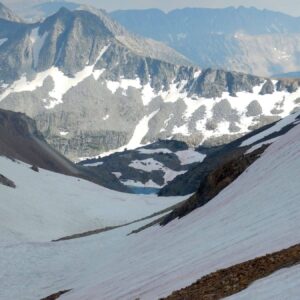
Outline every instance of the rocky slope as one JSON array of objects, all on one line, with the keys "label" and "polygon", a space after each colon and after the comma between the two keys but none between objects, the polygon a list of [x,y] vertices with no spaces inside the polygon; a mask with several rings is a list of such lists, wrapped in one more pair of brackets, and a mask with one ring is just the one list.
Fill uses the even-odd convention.
[{"label": "rocky slope", "polygon": [[105,170],[113,174],[123,184],[136,193],[157,193],[161,188],[165,186],[180,174],[184,174],[194,166],[202,162],[206,155],[188,147],[186,143],[173,140],[161,140],[147,146],[132,150],[126,150],[122,152],[118,152],[102,158],[97,158],[85,160],[78,164],[89,168],[96,173]]},{"label": "rocky slope", "polygon": [[[299,244],[286,249],[261,257],[233,266],[227,269],[223,269],[205,276],[190,286],[178,291],[167,297],[161,299],[170,300],[214,300],[223,299],[226,297],[236,294],[238,300],[238,293],[248,287],[254,282],[270,275],[279,270],[292,267],[300,263],[300,246]],[[265,295],[259,295],[263,297]]]},{"label": "rocky slope", "polygon": [[241,73],[210,69],[202,70],[191,65],[185,58],[169,48],[151,40],[146,40],[130,34],[123,28],[112,20],[102,11],[70,11],[62,8],[58,13],[37,24],[21,24],[1,21],[0,36],[3,42],[0,46],[0,107],[7,109],[24,112],[36,120],[38,128],[50,144],[65,155],[72,159],[95,156],[106,151],[132,149],[162,139],[174,139],[186,142],[191,147],[200,145],[211,146],[222,144],[237,138],[254,129],[275,121],[288,115],[300,105],[300,90],[298,81],[271,80]]},{"label": "rocky slope", "polygon": [[[215,173],[223,174],[224,168],[233,166],[240,160],[245,162],[249,161],[248,158],[252,156],[251,149],[264,151],[267,145],[272,144],[277,139],[298,124],[300,118],[298,112],[280,121],[270,125],[265,126],[250,133],[226,145],[210,148],[208,153],[206,148],[200,147],[196,150],[203,154],[206,150],[207,155],[204,160],[196,165],[191,167],[186,173],[178,176],[175,179],[160,190],[159,195],[163,196],[178,195],[188,195],[195,192],[199,189],[199,185],[205,186],[210,176],[213,178]],[[203,200],[201,193],[195,195],[191,200],[191,204],[196,198],[196,208]],[[191,208],[193,206],[188,204],[186,205]]]},{"label": "rocky slope", "polygon": [[[122,191],[129,191],[122,184],[118,182],[112,174],[104,170],[96,174],[92,171],[82,167],[77,166],[67,159],[54,149],[48,145],[41,133],[37,129],[35,122],[24,114],[7,111],[0,109],[0,156],[5,156],[11,159],[21,161],[26,163],[32,165],[34,170],[38,171],[38,167],[55,172],[76,177],[83,178],[110,188]],[[9,180],[3,178],[2,182],[9,184]]]},{"label": "rocky slope", "polygon": [[[75,300],[90,299],[159,299],[190,285],[197,280],[206,276],[208,288],[220,295],[226,290],[237,291],[248,283],[279,269],[286,264],[295,263],[299,257],[299,248],[284,255],[277,252],[299,244],[300,234],[299,180],[300,164],[299,119],[294,115],[245,140],[241,146],[254,145],[247,151],[252,152],[261,147],[261,139],[271,132],[278,132],[288,124],[296,125],[270,145],[261,157],[229,185],[205,205],[196,209],[191,213],[164,226],[153,226],[136,234],[129,233],[159,217],[145,220],[141,219],[178,203],[185,198],[128,195],[111,191],[85,181],[40,169],[39,173],[32,171],[28,165],[0,157],[1,173],[17,184],[15,189],[0,184],[1,195],[0,200],[0,269],[6,275],[0,278],[0,297],[7,300],[24,299],[41,299],[56,292],[70,290],[62,298]],[[260,294],[270,299],[298,299],[300,282],[299,265],[295,265],[264,278],[240,293],[253,295],[235,299],[261,299]],[[116,229],[53,244],[52,239],[112,226]],[[263,257],[270,252],[277,255]],[[131,225],[115,227],[131,222]],[[260,293],[263,284],[265,291]]]},{"label": "rocky slope", "polygon": [[234,158],[230,160],[227,159],[223,164],[221,164],[206,176],[204,180],[200,181],[200,185],[196,193],[165,217],[164,217],[160,223],[161,225],[165,225],[175,219],[183,217],[190,213],[194,210],[205,205],[229,185],[248,168],[251,164],[257,160],[267,147],[265,144],[258,149],[250,153],[246,154],[242,153],[245,152],[240,150],[241,154],[235,153],[233,155]]},{"label": "rocky slope", "polygon": [[159,10],[123,10],[110,13],[112,17],[133,32],[165,42],[204,68],[209,67],[219,68],[232,70],[264,76],[269,76],[276,74],[296,71],[300,70],[299,61],[299,45],[300,33],[299,18],[276,12],[242,7],[237,8],[230,7],[222,9],[189,8],[176,10],[166,13]]},{"label": "rocky slope", "polygon": [[[207,147],[201,146],[195,149],[189,147],[186,143],[173,140],[162,140],[137,149],[121,151],[107,156],[89,159],[81,161],[78,165],[82,165],[87,167],[97,173],[106,170],[115,176],[121,183],[125,185],[135,193],[157,193],[161,196],[189,195],[194,193],[198,190],[200,191],[195,195],[185,204],[178,208],[175,217],[179,215],[183,216],[182,211],[186,213],[206,203],[210,200],[221,190],[232,182],[238,176],[263,153],[267,146],[296,125],[299,120],[298,112],[285,119],[255,130],[248,134],[228,144],[212,147]],[[252,141],[243,146],[248,140]],[[256,150],[248,153],[252,148]],[[199,183],[201,187],[199,190]]]},{"label": "rocky slope", "polygon": [[[77,268],[83,270],[86,275],[81,274],[80,279],[68,277],[65,285],[57,285],[50,290],[49,294],[62,289],[73,289],[63,297],[69,299],[98,299],[99,296],[110,299],[159,299],[171,294],[171,292],[190,285],[198,279],[203,277],[207,279],[203,292],[209,290],[218,295],[227,295],[226,291],[238,291],[257,279],[270,274],[291,263],[291,268],[283,270],[283,276],[272,274],[278,278],[274,281],[281,287],[266,286],[267,293],[261,294],[252,290],[252,296],[241,299],[262,299],[266,294],[268,299],[296,299],[299,294],[299,265],[292,266],[299,261],[299,249],[289,249],[285,255],[283,250],[299,243],[299,188],[297,178],[299,171],[299,124],[282,136],[267,149],[263,155],[232,183],[209,203],[183,218],[174,221],[164,227],[154,226],[135,235],[125,236],[132,227],[119,229],[108,233],[93,236],[80,240],[73,241],[72,246],[76,248],[77,263],[80,267],[74,266],[70,273]],[[78,250],[83,251],[82,256],[86,257],[86,250],[93,257],[99,257],[99,242],[101,254],[107,259],[92,259],[89,255],[90,269],[86,260],[79,263]],[[69,244],[65,243],[59,246],[68,248]],[[91,246],[95,246],[98,251],[92,251]],[[272,252],[273,256],[265,255]],[[197,291],[201,292],[201,285]],[[74,255],[70,250],[69,255]],[[235,299],[239,299],[237,293]],[[117,249],[113,250],[117,244]]]}]

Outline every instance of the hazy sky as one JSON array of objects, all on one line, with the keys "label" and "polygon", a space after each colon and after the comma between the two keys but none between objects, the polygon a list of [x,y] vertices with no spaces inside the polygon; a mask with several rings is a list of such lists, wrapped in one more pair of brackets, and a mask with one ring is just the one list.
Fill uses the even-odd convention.
[{"label": "hazy sky", "polygon": [[[88,4],[111,11],[111,10],[122,9],[128,9],[133,8],[137,9],[150,8],[159,8],[167,11],[175,8],[190,7],[210,7],[214,8],[218,7],[237,6],[241,5],[248,6],[254,6],[260,8],[266,8],[272,10],[279,11],[294,15],[300,16],[300,0],[67,0],[70,2],[76,2]],[[5,4],[10,5],[21,2],[27,5],[31,3],[51,1],[52,0],[2,0]]]}]

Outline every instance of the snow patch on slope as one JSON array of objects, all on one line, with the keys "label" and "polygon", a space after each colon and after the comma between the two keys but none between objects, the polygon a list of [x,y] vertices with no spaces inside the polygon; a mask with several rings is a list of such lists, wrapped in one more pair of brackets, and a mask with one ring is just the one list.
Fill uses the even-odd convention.
[{"label": "snow patch on slope", "polygon": [[98,162],[94,163],[89,163],[83,165],[86,167],[96,167],[104,164],[102,163],[104,162]]},{"label": "snow patch on slope", "polygon": [[[48,109],[52,109],[57,105],[63,103],[63,96],[72,88],[77,86],[81,82],[90,76],[93,75],[96,80],[101,74],[101,70],[94,70],[95,66],[102,55],[106,52],[109,47],[109,45],[102,49],[94,65],[87,66],[82,70],[75,74],[72,78],[67,76],[61,71],[57,67],[53,67],[45,71],[37,73],[36,78],[32,80],[28,80],[24,74],[20,79],[16,81],[0,95],[0,102],[5,98],[12,93],[17,93],[29,91],[31,92],[36,90],[38,88],[43,86],[45,80],[50,77],[54,83],[54,87],[49,93],[49,99],[44,99],[43,102],[46,103],[45,108]],[[35,42],[38,46],[42,39],[40,39],[39,42]],[[38,48],[36,45],[36,54]]]},{"label": "snow patch on slope", "polygon": [[284,128],[286,126],[296,121],[297,118],[300,114],[300,113],[295,113],[279,121],[273,126],[265,130],[260,133],[253,136],[246,140],[241,143],[240,147],[248,146],[262,139],[267,136],[271,135],[273,133],[278,132]]},{"label": "snow patch on slope", "polygon": [[196,163],[201,163],[205,159],[206,155],[198,152],[192,149],[187,149],[189,150],[178,151],[175,153],[179,159],[181,163],[181,165],[186,165]]},{"label": "snow patch on slope", "polygon": [[171,153],[173,152],[168,149],[164,148],[148,149],[144,148],[141,148],[137,149],[138,152],[142,154],[157,154],[161,153],[166,154]]},{"label": "snow patch on slope", "polygon": [[135,149],[139,147],[144,146],[142,143],[143,138],[144,138],[149,130],[149,122],[159,111],[160,110],[156,110],[149,115],[142,118],[136,126],[132,136],[130,140],[127,144],[116,149],[113,149],[109,151],[105,152],[104,152],[94,157],[82,157],[78,160],[80,161],[90,159],[92,158],[105,157],[118,152],[122,152],[126,150],[130,150]]},{"label": "snow patch on slope", "polygon": [[169,168],[165,166],[160,162],[157,161],[152,158],[147,158],[149,159],[140,160],[136,160],[132,162],[129,165],[129,167],[133,168],[147,172],[158,171],[162,171],[164,174],[164,185],[176,178],[179,175],[186,173],[188,171],[176,171]]},{"label": "snow patch on slope", "polygon": [[4,39],[0,39],[0,47],[5,43],[6,43],[8,39],[6,38],[2,38]]},{"label": "snow patch on slope", "polygon": [[159,170],[163,170],[164,166],[163,164],[157,161],[152,158],[147,158],[149,159],[139,160],[135,160],[130,163],[129,166],[130,167],[140,170],[142,170],[146,172],[150,172]]},{"label": "snow patch on slope", "polygon": [[66,136],[70,133],[66,131],[65,131],[61,131],[60,134],[62,136]]},{"label": "snow patch on slope", "polygon": [[132,137],[128,144],[125,147],[125,148],[130,149],[134,149],[139,147],[142,146],[142,141],[148,132],[149,128],[149,122],[159,111],[160,110],[156,110],[149,115],[144,117],[137,125],[135,129]]},{"label": "snow patch on slope", "polygon": [[157,94],[154,91],[154,90],[151,86],[149,82],[148,84],[143,87],[142,94],[142,99],[144,106],[147,106],[156,96],[157,98]]},{"label": "snow patch on slope", "polygon": [[126,95],[126,92],[130,86],[136,89],[141,89],[142,85],[141,87],[140,79],[138,78],[135,79],[121,79],[121,81],[115,81],[107,80],[106,83],[107,88],[114,94],[116,93],[118,89],[122,89],[123,91],[123,95],[127,96]]},{"label": "snow patch on slope", "polygon": [[159,189],[162,187],[160,186],[151,180],[149,180],[145,183],[139,182],[141,181],[131,180],[121,180],[122,184],[123,184],[129,187],[147,188],[152,188]]}]

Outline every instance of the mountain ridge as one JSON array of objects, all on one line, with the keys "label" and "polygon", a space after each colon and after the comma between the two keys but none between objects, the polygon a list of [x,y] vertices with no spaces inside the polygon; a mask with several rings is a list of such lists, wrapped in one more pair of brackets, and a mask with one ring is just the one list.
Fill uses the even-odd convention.
[{"label": "mountain ridge", "polygon": [[197,63],[202,68],[212,67],[248,73],[263,76],[271,76],[275,74],[291,72],[299,70],[299,62],[298,47],[300,30],[299,17],[293,17],[283,13],[253,8],[239,7],[240,8],[229,7],[224,9],[198,8],[188,8],[175,10],[165,13],[159,10],[127,10],[111,12],[111,16],[129,30],[164,42]]},{"label": "mountain ridge", "polygon": [[[0,38],[6,38],[0,48],[0,108],[24,112],[37,121],[38,128],[44,135],[49,143],[69,158],[77,161],[81,158],[92,157],[106,152],[133,149],[160,139],[172,139],[184,141],[191,147],[202,145],[209,146],[220,145],[239,137],[250,131],[286,116],[299,107],[299,81],[272,80],[262,77],[237,72],[212,69],[202,69],[188,64],[179,64],[181,58],[171,50],[166,52],[165,47],[159,48],[156,44],[130,34],[102,11],[70,11],[64,8],[41,23],[22,25],[6,21],[0,29]],[[16,38],[7,39],[8,32],[20,31]]]}]

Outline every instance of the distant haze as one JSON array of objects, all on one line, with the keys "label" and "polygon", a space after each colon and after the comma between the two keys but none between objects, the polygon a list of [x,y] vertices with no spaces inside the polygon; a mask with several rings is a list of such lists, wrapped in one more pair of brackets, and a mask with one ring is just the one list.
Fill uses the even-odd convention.
[{"label": "distant haze", "polygon": [[[122,9],[134,9],[157,8],[167,11],[178,8],[189,7],[203,7],[218,8],[232,6],[238,6],[243,5],[247,7],[254,6],[261,9],[265,8],[271,10],[279,11],[296,16],[300,16],[300,1],[292,0],[80,0],[69,1],[74,2],[92,5],[101,8],[108,10],[108,11]],[[3,0],[2,2],[8,6],[13,6],[23,4],[25,5],[46,2],[48,1],[34,0]]]}]

